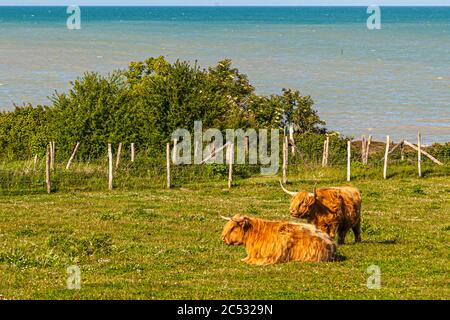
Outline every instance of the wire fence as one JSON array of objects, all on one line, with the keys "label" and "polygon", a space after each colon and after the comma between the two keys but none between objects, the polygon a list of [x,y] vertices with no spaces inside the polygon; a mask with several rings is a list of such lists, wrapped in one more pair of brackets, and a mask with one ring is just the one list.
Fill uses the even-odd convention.
[{"label": "wire fence", "polygon": [[[51,172],[51,192],[108,191],[108,160],[85,162],[74,162],[70,169],[66,169],[64,162],[55,163],[54,168]],[[34,164],[32,160],[12,163],[0,163],[0,195],[12,195],[43,194],[47,192],[45,160]],[[113,189],[126,190],[165,189],[167,183],[166,164],[160,163],[146,163],[123,161],[119,168],[113,170]],[[170,168],[172,186],[176,188],[194,184],[198,185],[209,184],[222,185],[226,189],[229,170],[229,166],[225,164],[179,165],[172,164]],[[291,155],[287,170],[287,176],[310,180],[332,183],[339,183],[346,180],[346,166],[341,164],[331,164],[322,168],[320,161],[307,161],[300,155]],[[352,162],[352,180],[369,178],[374,179],[382,179],[383,161],[379,161],[378,157],[374,157],[368,165],[362,165],[356,158]],[[416,166],[414,157],[410,156],[404,159],[396,158],[390,160],[390,175],[401,175],[410,176],[415,174]],[[263,165],[233,164],[233,183],[238,183],[243,180],[261,174],[261,168],[268,167]],[[424,171],[425,175],[434,172],[439,175],[438,168],[427,162]],[[282,175],[282,164],[280,160],[278,171],[278,175]],[[445,174],[445,169],[440,174]]]},{"label": "wire fence", "polygon": [[[230,187],[230,178],[235,183],[253,176],[261,174],[261,169],[268,165],[233,164],[231,170],[228,164],[207,163],[203,164],[175,165],[171,159],[175,151],[168,144],[166,156],[152,157],[143,153],[134,155],[134,145],[132,158],[126,153],[114,159],[110,155],[101,159],[84,161],[74,160],[69,168],[66,167],[68,159],[56,159],[53,141],[47,150],[47,159],[34,158],[29,160],[0,162],[0,195],[8,195],[37,194],[49,192],[104,191],[110,188],[109,168],[112,168],[112,189],[124,190],[163,189],[169,186],[178,187],[194,183],[199,185],[213,183]],[[364,178],[387,179],[387,166],[389,162],[389,176],[405,174],[412,175],[418,163],[418,155],[413,146],[404,150],[403,144],[393,145],[374,141],[369,155],[369,147],[363,141],[348,142],[348,149],[337,143],[328,145],[328,137],[324,143],[323,151],[319,145],[312,149],[304,145],[300,148],[293,142],[289,144],[285,137],[282,151],[278,158],[278,175],[282,175],[285,182],[289,175],[319,181],[338,182]],[[449,166],[445,165],[442,170],[424,167],[424,175],[430,174],[433,170],[436,174],[448,174]],[[426,165],[433,165],[428,158],[423,158],[422,162]],[[167,165],[170,165],[170,179],[167,178]],[[49,174],[51,182],[48,189],[47,174]],[[235,148],[231,145],[231,152]],[[423,173],[419,171],[419,176]]]}]

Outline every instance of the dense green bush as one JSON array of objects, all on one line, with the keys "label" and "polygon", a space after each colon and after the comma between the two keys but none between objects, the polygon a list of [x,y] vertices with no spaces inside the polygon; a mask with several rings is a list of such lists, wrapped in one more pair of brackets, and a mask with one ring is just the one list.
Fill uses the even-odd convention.
[{"label": "dense green bush", "polygon": [[[71,83],[71,89],[66,93],[56,93],[51,96],[51,106],[47,107],[38,106],[34,108],[30,105],[18,107],[12,112],[4,112],[0,114],[0,155],[9,159],[27,159],[35,155],[44,156],[47,141],[56,141],[58,159],[63,160],[68,158],[76,142],[81,142],[77,157],[86,160],[106,157],[106,145],[112,142],[115,146],[121,141],[127,149],[131,142],[135,143],[138,150],[154,156],[160,154],[173,131],[178,128],[193,129],[194,121],[202,120],[204,129],[213,127],[223,130],[227,128],[281,128],[288,124],[294,124],[298,132],[308,134],[324,132],[323,123],[313,108],[314,104],[310,96],[302,96],[298,91],[283,89],[282,95],[258,96],[247,77],[231,66],[231,60],[223,60],[213,67],[202,69],[185,61],[167,62],[163,57],[147,59],[143,62],[132,62],[127,70],[117,71],[105,76],[94,73],[87,73]],[[320,139],[310,135],[311,139]]]},{"label": "dense green bush", "polygon": [[35,154],[39,156],[43,156],[45,152],[45,147],[52,136],[48,124],[50,123],[49,116],[50,112],[48,108],[40,106],[34,107],[28,105],[23,107],[16,107],[14,111],[10,112],[4,112],[0,113],[0,154],[4,157],[11,159],[23,160]]},{"label": "dense green bush", "polygon": [[443,162],[448,163],[450,162],[450,142],[449,142],[442,144],[436,143],[430,146],[429,150],[426,150],[432,155],[439,160]]}]

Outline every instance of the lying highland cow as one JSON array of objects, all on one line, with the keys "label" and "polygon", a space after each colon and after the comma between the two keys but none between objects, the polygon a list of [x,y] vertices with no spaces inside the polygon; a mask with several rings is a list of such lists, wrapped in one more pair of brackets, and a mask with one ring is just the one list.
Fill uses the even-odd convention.
[{"label": "lying highland cow", "polygon": [[361,204],[361,197],[358,189],[348,186],[333,188],[324,188],[314,189],[313,193],[303,192],[291,192],[284,188],[280,180],[280,185],[285,192],[293,197],[290,206],[290,212],[292,216],[300,218],[306,218],[309,223],[313,223],[316,227],[325,232],[333,239],[338,233],[338,244],[344,244],[347,233],[351,228],[355,236],[355,242],[361,242],[360,218]]},{"label": "lying highland cow", "polygon": [[334,259],[336,249],[336,245],[328,235],[309,224],[295,223],[283,221],[270,221],[253,218],[245,216],[236,215],[231,218],[221,217],[229,222],[224,227],[222,234],[222,240],[229,245],[243,245],[246,247],[247,257],[241,260],[249,264],[255,264],[260,265],[287,262],[290,261],[330,261]]}]

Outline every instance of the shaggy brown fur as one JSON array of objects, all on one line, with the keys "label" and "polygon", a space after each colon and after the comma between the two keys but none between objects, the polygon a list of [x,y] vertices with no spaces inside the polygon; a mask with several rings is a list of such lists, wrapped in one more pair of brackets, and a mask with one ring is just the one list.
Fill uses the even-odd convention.
[{"label": "shaggy brown fur", "polygon": [[344,244],[347,233],[351,228],[355,236],[355,242],[361,242],[361,232],[360,228],[361,218],[361,197],[358,189],[348,186],[334,188],[321,188],[316,190],[312,193],[304,192],[299,192],[292,198],[290,206],[290,212],[292,216],[300,218],[306,218],[309,223],[313,223],[315,226],[328,234],[334,239],[337,232],[338,236],[338,244]]},{"label": "shaggy brown fur", "polygon": [[241,260],[249,264],[255,264],[260,265],[287,262],[290,261],[329,261],[333,260],[336,249],[336,245],[328,235],[317,229],[312,225],[300,223],[293,223],[285,221],[270,221],[243,216],[235,215],[234,217],[225,219],[229,220],[224,227],[222,234],[222,240],[229,245],[243,245],[246,247],[247,257]]}]

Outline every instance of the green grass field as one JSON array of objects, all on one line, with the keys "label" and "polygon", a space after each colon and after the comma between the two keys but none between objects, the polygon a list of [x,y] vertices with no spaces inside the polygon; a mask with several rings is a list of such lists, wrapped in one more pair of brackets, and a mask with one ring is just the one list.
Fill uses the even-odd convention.
[{"label": "green grass field", "polygon": [[[342,261],[326,263],[293,263],[265,266],[249,266],[239,260],[245,256],[244,247],[230,247],[221,242],[220,235],[224,222],[219,216],[240,213],[267,219],[291,219],[288,214],[289,198],[281,191],[276,177],[257,176],[237,180],[232,190],[226,189],[226,181],[185,182],[170,191],[157,187],[91,191],[60,191],[50,195],[39,193],[0,196],[0,297],[10,299],[448,299],[450,295],[450,214],[450,168],[429,165],[424,168],[425,177],[418,179],[414,166],[390,168],[390,178],[384,182],[381,169],[357,169],[350,184],[360,188],[363,197],[362,222],[362,243],[354,244],[352,233],[347,236],[346,245],[337,248]],[[345,169],[325,169],[309,167],[290,174],[290,189],[312,189],[316,178],[319,186],[345,185]],[[66,267],[76,264],[81,267],[81,290],[68,290]],[[380,266],[381,273],[381,289],[367,289],[367,268],[372,265]]]}]

